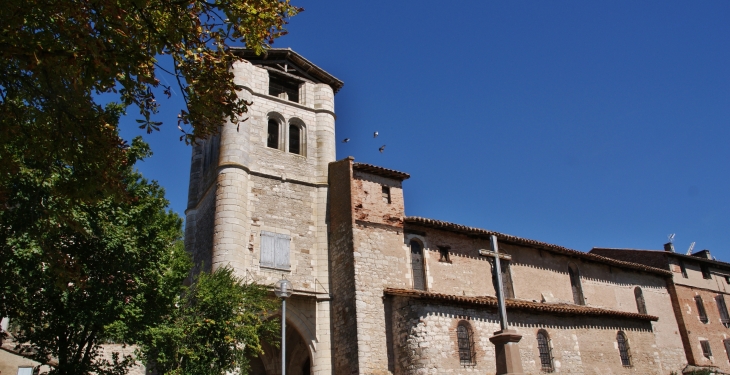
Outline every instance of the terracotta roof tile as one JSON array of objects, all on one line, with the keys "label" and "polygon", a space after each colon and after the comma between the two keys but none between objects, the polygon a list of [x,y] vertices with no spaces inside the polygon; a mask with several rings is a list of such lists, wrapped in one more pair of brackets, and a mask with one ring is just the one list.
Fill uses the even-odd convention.
[{"label": "terracotta roof tile", "polygon": [[[506,299],[506,306],[508,310],[520,310],[534,312],[548,313],[562,315],[603,316],[620,317],[650,321],[657,321],[658,317],[650,315],[612,310],[592,307],[568,304],[559,304],[534,302],[512,299]],[[443,294],[410,289],[385,288],[383,294],[395,296],[402,296],[411,298],[450,302],[455,303],[461,303],[491,307],[496,309],[497,305],[497,301],[496,297],[486,296],[472,297]]]},{"label": "terracotta roof tile", "polygon": [[353,170],[356,170],[374,174],[399,180],[401,181],[410,178],[410,175],[407,173],[381,167],[365,163],[353,162]]},{"label": "terracotta roof tile", "polygon": [[567,255],[623,268],[627,268],[661,275],[665,277],[671,277],[672,273],[670,271],[635,263],[617,260],[598,255],[570,249],[560,246],[538,241],[473,227],[470,227],[458,224],[420,217],[406,217],[404,221],[406,224],[410,223],[432,228],[452,231],[465,234],[487,236],[492,235],[496,235],[498,239],[512,243],[521,244],[539,248],[556,253]]}]

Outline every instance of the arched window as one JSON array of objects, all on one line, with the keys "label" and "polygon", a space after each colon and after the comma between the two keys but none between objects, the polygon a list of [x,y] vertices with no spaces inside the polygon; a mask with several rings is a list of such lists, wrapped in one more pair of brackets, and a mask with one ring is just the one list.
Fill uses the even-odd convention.
[{"label": "arched window", "polygon": [[289,127],[289,152],[296,154],[301,154],[301,129],[298,125],[290,124]]},{"label": "arched window", "polygon": [[647,314],[646,306],[642,290],[641,288],[637,286],[634,290],[634,293],[637,306],[637,309],[640,314]]},{"label": "arched window", "polygon": [[618,347],[620,355],[621,362],[624,367],[630,367],[632,366],[631,362],[631,358],[629,345],[627,337],[623,331],[619,331],[617,335],[617,339]]},{"label": "arched window", "polygon": [[267,147],[272,148],[279,149],[279,122],[274,119],[268,119],[268,124]]},{"label": "arched window", "polygon": [[554,370],[553,363],[553,359],[550,345],[549,340],[549,336],[545,330],[538,330],[537,337],[538,347],[542,371],[548,373],[552,373]]},{"label": "arched window", "polygon": [[414,289],[425,290],[425,273],[423,257],[423,248],[420,242],[414,239],[410,241],[411,257],[411,262],[413,277],[413,285]]},{"label": "arched window", "polygon": [[704,305],[703,301],[701,296],[697,295],[696,297],[695,295],[695,300],[698,311],[699,318],[702,323],[706,324],[709,322]]},{"label": "arched window", "polygon": [[471,366],[476,364],[475,357],[473,350],[473,336],[471,328],[468,322],[464,321],[460,321],[457,327],[457,339],[458,343],[459,355],[460,362],[462,366]]},{"label": "arched window", "polygon": [[570,263],[568,271],[570,279],[574,301],[574,303],[580,305],[584,305],[585,303],[580,279],[580,275],[577,267],[574,263]]}]

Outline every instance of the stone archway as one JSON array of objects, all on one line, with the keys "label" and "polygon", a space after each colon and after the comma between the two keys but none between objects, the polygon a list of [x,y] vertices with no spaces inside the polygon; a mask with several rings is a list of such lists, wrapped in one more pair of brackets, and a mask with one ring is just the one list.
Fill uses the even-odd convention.
[{"label": "stone archway", "polygon": [[[286,375],[311,375],[311,359],[309,346],[305,342],[302,336],[294,326],[287,319],[286,342],[286,354],[287,368]],[[262,342],[262,347],[264,351],[264,355],[251,359],[251,375],[281,375],[281,355],[280,348],[277,348],[266,342]]]}]

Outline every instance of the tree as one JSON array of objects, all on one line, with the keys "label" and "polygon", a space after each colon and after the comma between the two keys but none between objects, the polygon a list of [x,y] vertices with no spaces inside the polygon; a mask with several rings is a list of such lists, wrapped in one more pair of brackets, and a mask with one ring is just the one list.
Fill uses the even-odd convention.
[{"label": "tree", "polygon": [[172,375],[220,375],[232,372],[240,374],[247,374],[249,365],[248,358],[262,353],[261,340],[265,340],[270,343],[278,343],[279,320],[265,319],[278,309],[278,303],[271,296],[270,291],[264,286],[253,283],[245,283],[234,275],[230,268],[220,268],[210,274],[200,273],[190,288],[181,296],[176,308],[165,323],[150,329],[145,336],[142,348],[143,358],[152,365],[159,374]]},{"label": "tree", "polygon": [[8,207],[0,212],[0,250],[3,255],[3,264],[0,268],[0,316],[8,316],[17,331],[16,341],[29,344],[34,349],[32,357],[42,363],[53,357],[59,364],[52,370],[52,374],[121,374],[132,358],[104,358],[100,356],[100,344],[112,339],[118,342],[134,342],[142,337],[143,332],[167,318],[192,265],[180,242],[182,221],[177,214],[168,211],[163,189],[154,182],[147,182],[134,168],[135,161],[150,155],[149,147],[138,138],[124,152],[125,160],[114,173],[121,175],[126,199],[120,200],[109,197],[90,203],[74,202],[67,197],[55,195],[55,184],[64,180],[56,174],[48,176],[32,168],[22,167],[9,181]]},{"label": "tree", "polygon": [[[0,182],[30,165],[46,175],[55,174],[59,180],[53,193],[86,202],[103,199],[110,194],[122,195],[124,187],[114,165],[124,160],[127,144],[119,138],[115,119],[120,111],[132,106],[140,109],[138,123],[150,133],[163,123],[153,118],[159,107],[153,89],[161,87],[168,96],[174,88],[161,84],[160,74],[168,75],[183,96],[187,106],[178,116],[178,126],[183,132],[181,139],[189,143],[213,134],[227,121],[244,121],[248,103],[238,97],[229,67],[237,58],[228,47],[231,43],[242,43],[260,53],[284,32],[287,19],[302,10],[291,5],[289,0],[29,0],[4,2],[0,10],[0,161]],[[6,204],[11,186],[0,183],[0,205]],[[162,66],[157,59],[162,55],[170,55],[171,66]],[[116,107],[103,107],[102,100],[118,103]]]}]

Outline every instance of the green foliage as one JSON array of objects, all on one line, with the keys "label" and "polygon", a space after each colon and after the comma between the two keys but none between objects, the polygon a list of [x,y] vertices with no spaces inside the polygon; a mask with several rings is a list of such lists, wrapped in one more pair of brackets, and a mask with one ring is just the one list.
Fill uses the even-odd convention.
[{"label": "green foliage", "polygon": [[[161,85],[168,97],[173,89],[184,97],[187,107],[178,114],[178,125],[187,143],[214,134],[227,119],[235,123],[244,119],[248,103],[238,97],[229,67],[237,58],[227,46],[241,43],[261,53],[276,37],[284,34],[287,19],[302,10],[283,0],[8,0],[0,8],[0,161],[0,180],[8,178],[25,166],[31,166],[43,173],[62,175],[66,168],[73,171],[64,175],[66,182],[56,184],[57,192],[86,201],[99,199],[122,190],[116,165],[125,159],[126,144],[118,137],[116,120],[121,112],[131,106],[139,109],[139,126],[151,132],[163,123],[152,119],[160,107],[153,90]],[[8,198],[7,186],[0,185],[0,205]],[[120,103],[111,107],[100,106],[100,94],[108,101]],[[157,58],[168,54],[170,65],[162,66]],[[160,83],[173,81],[177,89]]]},{"label": "green foliage", "polygon": [[279,322],[273,319],[265,320],[270,314],[278,308],[278,303],[271,295],[266,287],[253,283],[245,283],[234,275],[230,268],[221,268],[210,274],[200,273],[193,284],[181,297],[169,320],[159,326],[151,328],[147,333],[142,350],[143,356],[160,374],[173,375],[220,375],[232,371],[241,374],[247,374],[249,357],[262,353],[261,339],[275,344],[278,338]]},{"label": "green foliage", "polygon": [[17,341],[30,344],[35,350],[34,358],[42,362],[53,356],[59,363],[53,374],[121,373],[132,358],[120,358],[111,362],[99,357],[99,344],[111,339],[121,342],[134,342],[148,328],[164,319],[181,291],[182,280],[187,276],[191,265],[180,240],[182,220],[175,214],[168,211],[163,189],[154,182],[145,181],[133,168],[135,161],[150,155],[148,147],[138,137],[124,153],[124,163],[118,163],[116,173],[121,176],[125,199],[104,198],[92,203],[78,202],[56,193],[59,184],[66,183],[61,173],[48,174],[21,165],[17,173],[4,182],[8,192],[7,207],[0,212],[0,252],[3,262],[0,272],[0,315],[10,317],[12,323],[18,330]]}]

